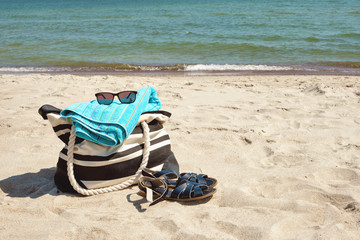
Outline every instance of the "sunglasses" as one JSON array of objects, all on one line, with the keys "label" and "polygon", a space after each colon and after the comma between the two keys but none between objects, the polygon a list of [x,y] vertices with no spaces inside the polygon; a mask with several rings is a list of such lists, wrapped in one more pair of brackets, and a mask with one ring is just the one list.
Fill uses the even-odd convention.
[{"label": "sunglasses", "polygon": [[98,103],[104,105],[108,105],[112,103],[114,99],[114,98],[116,95],[119,99],[121,103],[128,104],[132,103],[136,100],[136,96],[137,92],[135,91],[124,91],[117,93],[103,92],[97,93],[95,94]]}]

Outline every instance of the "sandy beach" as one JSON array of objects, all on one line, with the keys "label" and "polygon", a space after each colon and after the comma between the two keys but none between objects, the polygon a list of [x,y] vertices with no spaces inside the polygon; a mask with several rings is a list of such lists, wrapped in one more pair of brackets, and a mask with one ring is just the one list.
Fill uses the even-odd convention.
[{"label": "sandy beach", "polygon": [[[0,127],[0,239],[97,239],[326,239],[360,239],[360,76],[304,76],[300,75],[282,76],[220,76],[152,75],[30,74],[0,75]],[[192,203],[164,201],[150,207],[138,192],[137,185],[121,191],[87,197],[63,193],[57,190],[53,180],[58,156],[63,144],[55,135],[49,122],[42,119],[37,111],[44,104],[50,104],[62,109],[74,103],[92,100],[96,92],[107,91],[136,90],[145,86],[154,86],[162,103],[162,109],[171,112],[172,116],[165,126],[171,138],[172,149],[180,165],[181,172],[205,173],[218,179],[217,193],[210,199]]]}]

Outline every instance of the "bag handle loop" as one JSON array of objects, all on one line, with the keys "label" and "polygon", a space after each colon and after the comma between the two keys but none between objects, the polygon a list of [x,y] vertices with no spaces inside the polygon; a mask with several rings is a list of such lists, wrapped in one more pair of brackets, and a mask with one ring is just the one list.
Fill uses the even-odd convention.
[{"label": "bag handle loop", "polygon": [[68,144],[67,163],[67,172],[69,180],[73,188],[79,193],[83,195],[96,195],[104,193],[113,192],[111,191],[121,190],[130,186],[137,183],[142,173],[142,171],[147,165],[149,157],[150,142],[149,129],[148,125],[145,121],[141,121],[141,125],[143,129],[144,145],[142,162],[138,170],[131,178],[120,184],[115,185],[107,187],[95,189],[86,189],[80,186],[75,179],[73,165],[74,161],[73,156],[74,151],[75,139],[76,138],[74,125],[72,125]]}]

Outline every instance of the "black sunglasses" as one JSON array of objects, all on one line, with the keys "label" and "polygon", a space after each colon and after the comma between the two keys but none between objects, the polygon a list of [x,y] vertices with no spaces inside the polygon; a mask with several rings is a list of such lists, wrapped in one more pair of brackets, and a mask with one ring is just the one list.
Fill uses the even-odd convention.
[{"label": "black sunglasses", "polygon": [[116,93],[104,92],[96,93],[95,95],[99,104],[108,105],[112,103],[114,99],[114,96],[117,96],[119,99],[121,103],[129,104],[134,102],[136,100],[136,96],[137,92],[135,91],[121,91],[123,92]]}]

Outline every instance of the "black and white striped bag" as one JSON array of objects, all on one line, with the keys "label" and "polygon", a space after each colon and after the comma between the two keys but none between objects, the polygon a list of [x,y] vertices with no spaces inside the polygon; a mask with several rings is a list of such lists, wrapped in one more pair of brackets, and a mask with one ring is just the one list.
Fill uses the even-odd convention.
[{"label": "black and white striped bag", "polygon": [[56,185],[61,191],[68,192],[77,192],[84,195],[92,195],[121,189],[137,183],[141,175],[141,171],[144,167],[159,171],[165,169],[169,169],[179,172],[179,165],[174,155],[171,150],[170,139],[163,125],[169,118],[171,114],[165,111],[146,112],[141,115],[138,124],[130,135],[118,146],[107,146],[95,143],[75,136],[72,126],[71,120],[60,115],[61,110],[50,105],[44,105],[39,110],[39,114],[45,119],[49,120],[57,137],[65,143],[65,147],[60,152],[54,179]]}]

